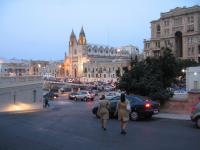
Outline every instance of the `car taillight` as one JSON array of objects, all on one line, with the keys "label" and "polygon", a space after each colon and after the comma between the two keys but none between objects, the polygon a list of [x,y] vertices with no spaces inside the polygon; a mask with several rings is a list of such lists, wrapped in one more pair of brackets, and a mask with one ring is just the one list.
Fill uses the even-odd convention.
[{"label": "car taillight", "polygon": [[151,106],[151,104],[147,103],[145,104],[145,108],[150,108]]}]

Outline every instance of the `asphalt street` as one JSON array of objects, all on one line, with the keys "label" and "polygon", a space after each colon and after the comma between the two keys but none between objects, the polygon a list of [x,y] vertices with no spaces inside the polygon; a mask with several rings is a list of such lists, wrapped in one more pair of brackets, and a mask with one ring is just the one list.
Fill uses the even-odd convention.
[{"label": "asphalt street", "polygon": [[100,122],[91,112],[93,102],[75,102],[64,100],[66,101],[59,101],[51,108],[44,110],[40,110],[33,112],[11,113],[0,113],[0,150],[128,150],[132,149],[139,150],[200,150],[200,130],[196,129],[191,121],[176,120],[168,119],[162,119],[154,118],[150,120],[130,121],[128,125],[128,134],[124,136],[120,134],[119,122],[115,119],[110,119],[108,125],[108,131],[103,131],[100,127]]}]

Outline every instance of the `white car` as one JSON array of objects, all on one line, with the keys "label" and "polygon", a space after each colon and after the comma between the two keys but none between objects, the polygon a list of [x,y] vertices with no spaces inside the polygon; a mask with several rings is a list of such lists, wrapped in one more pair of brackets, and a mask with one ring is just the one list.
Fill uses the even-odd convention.
[{"label": "white car", "polygon": [[121,93],[117,92],[107,92],[109,93],[105,94],[105,98],[108,100],[109,100],[117,96],[121,96]]},{"label": "white car", "polygon": [[74,101],[82,100],[83,101],[94,100],[94,95],[92,94],[88,91],[82,91],[78,92],[72,95],[70,98],[76,100]]}]

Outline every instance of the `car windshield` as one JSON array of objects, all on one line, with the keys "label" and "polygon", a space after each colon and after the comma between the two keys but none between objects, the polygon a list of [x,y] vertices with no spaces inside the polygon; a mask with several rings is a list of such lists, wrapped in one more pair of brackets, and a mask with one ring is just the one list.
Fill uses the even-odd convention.
[{"label": "car windshield", "polygon": [[71,95],[78,95],[78,93],[71,93]]},{"label": "car windshield", "polygon": [[82,92],[79,94],[87,94],[87,92]]}]

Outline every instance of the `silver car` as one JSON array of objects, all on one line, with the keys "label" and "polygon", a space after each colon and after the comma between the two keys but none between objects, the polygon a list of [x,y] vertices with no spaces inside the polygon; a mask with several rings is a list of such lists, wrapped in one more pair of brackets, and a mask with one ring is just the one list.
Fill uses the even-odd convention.
[{"label": "silver car", "polygon": [[191,115],[191,120],[195,122],[196,123],[196,127],[199,128],[200,128],[200,101],[193,109]]},{"label": "silver car", "polygon": [[94,98],[92,94],[91,94],[87,91],[79,91],[81,92],[77,92],[74,96],[73,99],[76,101],[80,100],[83,101],[93,100],[93,98]]}]

